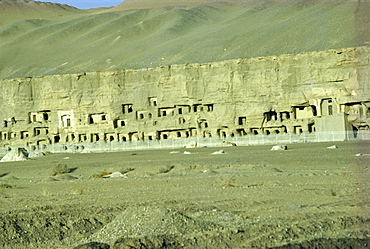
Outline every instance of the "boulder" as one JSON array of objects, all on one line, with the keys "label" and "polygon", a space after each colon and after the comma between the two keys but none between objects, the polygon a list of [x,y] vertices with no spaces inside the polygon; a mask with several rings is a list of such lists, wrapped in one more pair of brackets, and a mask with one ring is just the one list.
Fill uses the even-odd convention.
[{"label": "boulder", "polygon": [[287,146],[285,145],[274,145],[271,149],[271,151],[276,151],[287,150]]},{"label": "boulder", "polygon": [[223,154],[226,152],[223,150],[218,150],[220,151],[216,151],[211,154],[217,155],[219,154]]},{"label": "boulder", "polygon": [[327,147],[327,149],[337,149],[339,148],[335,145],[334,145]]}]

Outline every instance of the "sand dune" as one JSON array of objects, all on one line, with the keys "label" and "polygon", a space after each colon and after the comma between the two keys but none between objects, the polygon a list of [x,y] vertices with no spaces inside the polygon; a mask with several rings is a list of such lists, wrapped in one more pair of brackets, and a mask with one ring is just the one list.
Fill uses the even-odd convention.
[{"label": "sand dune", "polygon": [[[115,8],[94,10],[80,10],[63,5],[14,0],[0,1],[0,78],[9,78],[109,70],[148,67],[182,63],[205,62],[303,52],[364,45],[370,40],[367,13],[370,8],[362,1],[360,9],[357,1],[279,1],[251,1],[243,4],[237,1],[233,4],[226,2],[200,4],[196,1],[186,2],[198,4],[194,6],[171,6],[121,10],[124,5],[142,5],[144,1],[126,1]],[[171,3],[171,1],[152,1],[153,5]],[[11,10],[16,14],[6,14]]]}]

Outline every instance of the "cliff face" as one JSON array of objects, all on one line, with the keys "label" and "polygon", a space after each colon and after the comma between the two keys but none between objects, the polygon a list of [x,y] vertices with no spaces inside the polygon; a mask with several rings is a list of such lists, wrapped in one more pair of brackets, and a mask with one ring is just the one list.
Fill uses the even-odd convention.
[{"label": "cliff face", "polygon": [[226,61],[202,64],[191,64],[142,69],[39,77],[4,80],[0,83],[0,101],[3,107],[0,111],[0,119],[5,120],[1,138],[3,144],[26,143],[39,143],[91,141],[122,141],[142,139],[160,139],[195,136],[219,136],[255,134],[275,132],[312,132],[316,131],[315,118],[343,113],[351,117],[351,122],[358,128],[366,127],[369,122],[370,84],[369,78],[370,72],[369,47],[359,47],[299,54]]}]

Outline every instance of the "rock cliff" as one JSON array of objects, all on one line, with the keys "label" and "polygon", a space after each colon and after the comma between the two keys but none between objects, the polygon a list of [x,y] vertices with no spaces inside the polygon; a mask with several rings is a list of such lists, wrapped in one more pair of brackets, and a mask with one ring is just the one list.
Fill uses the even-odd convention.
[{"label": "rock cliff", "polygon": [[4,122],[1,135],[1,144],[26,144],[109,141],[128,141],[192,137],[225,136],[295,132],[311,132],[328,130],[325,126],[330,120],[324,122],[324,117],[334,117],[341,115],[353,125],[333,129],[346,130],[368,128],[370,115],[370,83],[369,46],[343,49],[225,61],[212,63],[175,65],[151,68],[89,73],[22,78],[0,81],[0,101],[3,107],[0,111],[0,117]]}]

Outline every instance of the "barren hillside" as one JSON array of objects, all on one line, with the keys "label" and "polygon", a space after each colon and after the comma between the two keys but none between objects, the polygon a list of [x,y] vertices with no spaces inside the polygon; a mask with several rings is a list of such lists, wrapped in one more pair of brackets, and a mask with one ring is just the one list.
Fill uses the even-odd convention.
[{"label": "barren hillside", "polygon": [[355,0],[323,1],[235,1],[213,3],[208,0],[198,1],[186,1],[187,6],[183,6],[185,1],[172,2],[167,0],[159,1],[128,0],[115,8],[90,10],[80,10],[64,5],[35,2],[27,0],[0,0],[0,78],[9,78],[84,72],[160,66],[170,64],[217,61],[231,59],[274,55],[366,45],[370,40],[368,28],[369,24],[369,3]]}]

